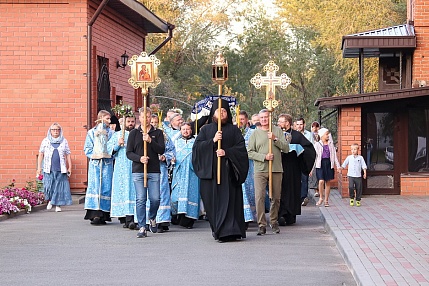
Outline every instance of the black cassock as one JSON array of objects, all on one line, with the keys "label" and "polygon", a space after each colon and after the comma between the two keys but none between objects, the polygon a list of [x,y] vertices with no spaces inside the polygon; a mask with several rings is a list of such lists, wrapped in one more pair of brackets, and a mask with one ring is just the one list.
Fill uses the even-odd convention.
[{"label": "black cassock", "polygon": [[214,238],[222,241],[226,241],[238,239],[246,237],[243,204],[242,184],[246,178],[249,166],[248,161],[248,157],[243,136],[237,127],[229,123],[222,125],[222,134],[221,149],[225,150],[225,156],[221,158],[221,184],[217,185],[217,159],[216,152],[218,142],[214,143],[213,139],[218,128],[216,123],[210,123],[202,127],[193,146],[192,161],[195,173],[200,179],[200,193],[213,234]]},{"label": "black cassock", "polygon": [[299,144],[304,148],[304,152],[299,157],[295,151],[287,153],[282,153],[282,161],[283,169],[282,186],[281,199],[279,211],[279,222],[283,216],[287,225],[296,223],[296,215],[301,215],[301,172],[308,175],[313,166],[316,154],[313,144],[300,132],[291,129],[285,132],[289,132],[292,138],[291,139],[290,144]]}]

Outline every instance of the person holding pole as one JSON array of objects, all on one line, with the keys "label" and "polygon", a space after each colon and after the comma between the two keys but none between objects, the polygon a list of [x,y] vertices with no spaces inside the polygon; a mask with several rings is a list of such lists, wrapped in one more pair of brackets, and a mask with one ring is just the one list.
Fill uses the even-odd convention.
[{"label": "person holding pole", "polygon": [[[132,130],[129,135],[126,150],[127,158],[133,161],[132,166],[132,176],[136,192],[136,212],[138,223],[140,228],[137,237],[142,238],[148,236],[145,229],[146,219],[146,203],[148,195],[150,200],[149,219],[149,230],[153,233],[157,233],[157,228],[156,217],[160,202],[160,165],[159,156],[165,153],[165,144],[162,130],[155,128],[150,124],[151,114],[150,108],[139,108],[141,126],[137,129]],[[145,164],[147,169],[147,184],[146,187],[144,183],[145,173],[144,175]],[[143,155],[147,152],[147,156]]]},{"label": "person holding pole", "polygon": [[[211,111],[208,124],[202,127],[194,143],[192,151],[192,160],[193,168],[196,174],[200,179],[200,192],[211,228],[213,237],[220,242],[232,241],[246,237],[245,224],[243,206],[243,197],[241,184],[245,181],[249,167],[247,151],[245,146],[245,142],[240,130],[232,124],[232,117],[227,100],[222,99],[219,107],[218,100],[214,101]],[[219,140],[222,140],[221,150],[217,148]],[[217,181],[218,178],[217,173],[220,169],[220,185]],[[221,121],[221,131],[218,130],[218,121]],[[221,114],[220,118],[218,117],[219,109]],[[217,158],[220,158],[220,166]]]},{"label": "person holding pole", "polygon": [[[249,143],[247,148],[250,159],[254,160],[254,176],[255,194],[257,218],[259,227],[256,235],[264,235],[266,232],[266,227],[267,223],[265,215],[265,205],[266,189],[270,176],[272,179],[272,193],[270,199],[270,209],[269,213],[270,219],[270,223],[273,233],[280,233],[278,221],[278,214],[280,203],[282,179],[282,173],[283,173],[281,152],[289,153],[289,145],[285,138],[281,129],[276,126],[272,126],[272,132],[269,131],[271,123],[269,120],[270,116],[270,112],[266,109],[262,109],[259,113],[259,117],[261,126],[254,131],[249,139]],[[269,162],[272,162],[272,175],[269,174]],[[268,152],[271,148],[272,153]],[[270,143],[273,146],[270,148]]]}]

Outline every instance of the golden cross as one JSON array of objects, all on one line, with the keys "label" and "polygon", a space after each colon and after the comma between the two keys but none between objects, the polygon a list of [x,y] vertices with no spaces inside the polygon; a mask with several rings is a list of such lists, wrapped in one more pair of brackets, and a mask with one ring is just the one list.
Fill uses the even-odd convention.
[{"label": "golden cross", "polygon": [[[280,69],[273,61],[269,61],[267,65],[264,66],[264,71],[266,71],[267,75],[263,77],[259,72],[251,79],[251,83],[259,90],[262,86],[267,86],[266,93],[266,98],[263,103],[263,106],[266,107],[269,112],[269,132],[272,132],[272,114],[273,110],[277,107],[279,103],[275,98],[275,90],[276,86],[280,86],[283,90],[291,83],[291,79],[284,73],[279,76],[276,76],[276,72]],[[272,199],[272,159],[268,163],[268,167],[269,179],[268,183],[269,189],[269,198]],[[272,155],[272,140],[270,139],[269,149],[268,153]]]},{"label": "golden cross", "polygon": [[278,102],[275,98],[275,90],[276,86],[280,86],[280,88],[284,89],[291,83],[291,79],[283,72],[280,76],[276,76],[276,72],[280,69],[273,61],[269,61],[267,65],[264,66],[264,71],[266,71],[266,76],[262,76],[259,72],[251,79],[251,83],[259,90],[262,86],[267,86],[266,93],[266,99],[263,103],[264,107],[265,107],[271,112],[278,106]]}]

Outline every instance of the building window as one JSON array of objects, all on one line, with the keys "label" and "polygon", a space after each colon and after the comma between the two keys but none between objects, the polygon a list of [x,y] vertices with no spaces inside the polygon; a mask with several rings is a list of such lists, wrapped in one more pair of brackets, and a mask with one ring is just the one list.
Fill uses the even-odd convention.
[{"label": "building window", "polygon": [[115,104],[121,104],[123,101],[123,96],[117,95],[116,94]]},{"label": "building window", "polygon": [[409,110],[408,145],[408,172],[425,172],[429,173],[428,162],[428,156],[427,152],[428,144],[427,138],[429,137],[429,130],[428,126],[429,120],[429,109],[417,108]]}]

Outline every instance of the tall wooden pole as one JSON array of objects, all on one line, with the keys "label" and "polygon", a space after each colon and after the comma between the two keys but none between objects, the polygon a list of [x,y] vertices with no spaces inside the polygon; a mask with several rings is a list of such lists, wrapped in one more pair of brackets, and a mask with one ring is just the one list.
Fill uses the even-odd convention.
[{"label": "tall wooden pole", "polygon": [[[146,134],[147,132],[147,90],[146,88],[142,88],[143,102],[144,113],[143,126],[142,131],[143,129],[143,134]],[[144,164],[144,187],[147,187],[147,164],[148,163]],[[147,142],[143,140],[144,148],[144,157],[147,157]]]},{"label": "tall wooden pole", "polygon": [[195,119],[195,134],[197,137],[198,133],[198,111],[197,102],[195,105],[196,118]]},{"label": "tall wooden pole", "polygon": [[[157,66],[161,63],[154,54],[149,56],[146,52],[141,52],[140,55],[133,55],[129,61],[128,59],[128,64],[131,68],[131,76],[128,80],[128,82],[135,89],[141,88],[142,92],[143,102],[143,114],[144,116],[142,125],[142,130],[143,134],[147,134],[147,100],[148,88],[155,88],[162,81],[158,76],[158,70]],[[147,162],[144,166],[144,187],[147,187]],[[144,69],[148,72],[149,76],[144,78],[143,78],[138,74]],[[143,156],[147,157],[147,142],[143,140],[144,152]]]},{"label": "tall wooden pole", "polygon": [[[262,86],[266,86],[266,98],[263,103],[264,107],[266,107],[269,112],[269,132],[273,133],[272,132],[272,113],[274,108],[278,106],[278,102],[275,98],[275,90],[276,86],[280,86],[284,90],[291,82],[290,78],[284,73],[279,76],[276,76],[276,72],[280,69],[273,61],[269,61],[267,65],[264,66],[264,71],[266,71],[268,75],[262,76],[259,72],[251,79],[251,83],[259,90]],[[269,189],[269,196],[272,200],[272,160],[269,160],[268,164],[269,170],[269,181],[268,185]],[[273,143],[271,137],[269,140],[269,149],[268,153],[272,154]]]},{"label": "tall wooden pole", "polygon": [[[272,199],[272,169],[273,161],[271,160],[269,160],[269,166],[268,164],[269,170],[269,198]],[[272,132],[272,110],[269,110],[269,132]],[[271,138],[269,141],[269,154],[272,154],[273,150],[272,151],[273,146],[273,142]]]},{"label": "tall wooden pole", "polygon": [[[219,97],[218,102],[218,131],[221,131],[221,113],[222,101],[221,97],[222,93],[222,86],[223,85],[219,84],[218,93]],[[221,182],[221,157],[217,157],[217,184],[219,185]],[[218,140],[218,150],[222,149],[221,148],[221,140]]]},{"label": "tall wooden pole", "polygon": [[[212,80],[218,84],[218,97],[219,95],[218,104],[218,132],[221,131],[221,120],[222,114],[221,110],[222,106],[222,86],[228,78],[228,64],[220,51],[212,64]],[[221,157],[217,157],[217,185],[221,184]],[[217,150],[221,150],[221,140],[218,140],[218,146]]]},{"label": "tall wooden pole", "polygon": [[125,129],[126,121],[126,117],[125,114],[122,118],[123,120],[121,128],[122,129],[121,131],[122,137],[125,141]]}]

